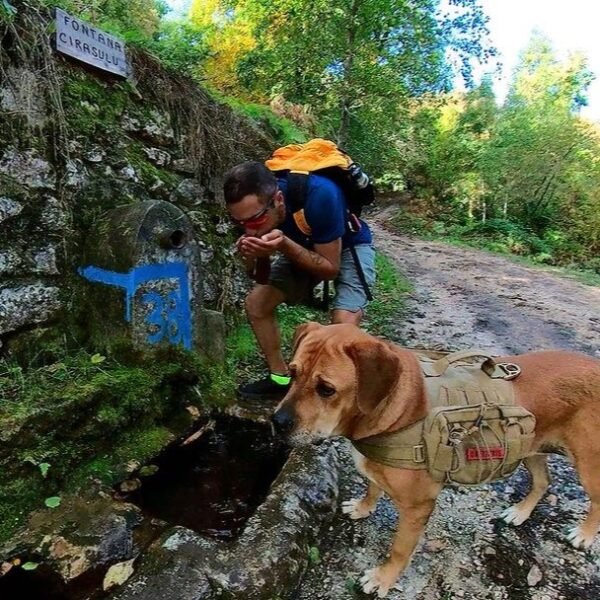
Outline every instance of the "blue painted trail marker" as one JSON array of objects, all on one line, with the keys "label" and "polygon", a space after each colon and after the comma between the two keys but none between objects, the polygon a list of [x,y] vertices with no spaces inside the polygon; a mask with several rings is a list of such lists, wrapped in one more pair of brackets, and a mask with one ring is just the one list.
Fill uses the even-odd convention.
[{"label": "blue painted trail marker", "polygon": [[146,342],[152,345],[160,343],[166,338],[171,345],[182,345],[190,351],[192,347],[192,318],[188,272],[188,265],[183,262],[169,262],[161,264],[140,265],[127,273],[120,273],[93,266],[81,267],[78,272],[87,280],[124,289],[126,296],[125,320],[130,324],[132,320],[134,299],[139,288],[150,282],[175,283],[162,290],[158,285],[156,289],[149,289],[143,292],[138,300],[144,314],[147,334]]}]

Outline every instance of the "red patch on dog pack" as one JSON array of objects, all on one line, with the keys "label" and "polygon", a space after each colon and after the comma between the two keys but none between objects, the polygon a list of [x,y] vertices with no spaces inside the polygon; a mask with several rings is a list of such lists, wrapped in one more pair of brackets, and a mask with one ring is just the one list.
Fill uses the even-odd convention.
[{"label": "red patch on dog pack", "polygon": [[490,448],[468,448],[466,452],[466,457],[468,461],[475,461],[488,460],[503,459],[505,456],[505,449],[502,447],[492,447]]}]

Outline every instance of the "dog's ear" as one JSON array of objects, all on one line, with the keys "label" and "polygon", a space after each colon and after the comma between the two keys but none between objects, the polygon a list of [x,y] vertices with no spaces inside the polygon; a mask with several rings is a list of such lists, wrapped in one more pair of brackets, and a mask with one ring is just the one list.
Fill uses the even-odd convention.
[{"label": "dog's ear", "polygon": [[373,338],[354,342],[348,346],[347,351],[355,364],[356,372],[356,396],[358,407],[363,414],[371,414],[377,407],[394,389],[400,376],[401,366],[399,357],[384,343]]},{"label": "dog's ear", "polygon": [[293,340],[292,349],[292,355],[294,355],[300,342],[311,332],[324,326],[316,322],[308,322],[301,325],[296,328]]}]

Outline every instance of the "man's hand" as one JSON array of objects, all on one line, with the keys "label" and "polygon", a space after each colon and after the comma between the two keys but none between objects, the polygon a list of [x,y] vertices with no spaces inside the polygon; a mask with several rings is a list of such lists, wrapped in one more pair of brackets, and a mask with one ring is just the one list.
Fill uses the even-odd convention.
[{"label": "man's hand", "polygon": [[286,237],[280,230],[274,229],[261,237],[247,236],[243,236],[239,238],[236,244],[238,250],[244,258],[254,258],[267,257],[272,255],[279,250],[285,242]]}]

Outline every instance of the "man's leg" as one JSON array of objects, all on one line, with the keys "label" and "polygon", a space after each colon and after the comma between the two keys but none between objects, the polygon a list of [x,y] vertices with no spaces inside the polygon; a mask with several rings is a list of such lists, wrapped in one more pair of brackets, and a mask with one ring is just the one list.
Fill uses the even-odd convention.
[{"label": "man's leg", "polygon": [[[364,314],[364,310],[368,302],[366,294],[361,282],[350,250],[345,249],[342,254],[339,274],[335,282],[336,292],[331,313],[331,322],[335,324],[344,323],[351,323],[359,326]],[[371,290],[375,282],[375,252],[373,246],[369,244],[356,245],[356,251],[366,280]]]},{"label": "man's leg", "polygon": [[339,309],[335,309],[331,311],[331,323],[335,324],[346,323],[351,323],[359,326],[362,319],[363,313],[362,308],[354,312],[347,310]]},{"label": "man's leg", "polygon": [[250,401],[270,401],[283,399],[289,388],[290,379],[287,373],[287,365],[282,355],[280,334],[276,316],[276,307],[283,302],[294,304],[303,297],[313,284],[307,274],[293,269],[291,263],[282,257],[278,257],[271,266],[269,284],[255,286],[246,299],[246,311],[257,340],[269,367],[270,373],[265,379],[241,385],[238,390],[241,397]]},{"label": "man's leg", "polygon": [[245,303],[247,315],[259,345],[264,355],[269,368],[272,373],[287,374],[287,365],[284,360],[281,351],[280,334],[275,312],[277,306],[285,300],[285,293],[272,285],[256,285],[247,296]]}]

